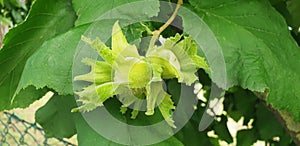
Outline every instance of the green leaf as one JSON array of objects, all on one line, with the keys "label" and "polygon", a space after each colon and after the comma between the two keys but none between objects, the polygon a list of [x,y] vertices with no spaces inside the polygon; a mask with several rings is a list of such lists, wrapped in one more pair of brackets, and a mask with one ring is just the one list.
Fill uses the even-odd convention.
[{"label": "green leaf", "polygon": [[[102,1],[94,0],[85,1],[79,0],[73,0],[73,2],[74,8],[78,17],[77,21],[76,22],[76,26],[84,24],[89,23],[103,19],[119,18],[120,19],[138,20],[151,17],[156,16],[159,10],[159,1],[157,0],[118,0],[110,1],[112,0],[100,0]],[[148,5],[152,7],[145,7],[145,5]]]},{"label": "green leaf", "polygon": [[253,128],[251,129],[241,130],[237,132],[237,146],[240,146],[253,145],[253,143],[257,141],[258,139],[257,131]]},{"label": "green leaf", "polygon": [[17,10],[12,10],[12,13],[11,11],[14,21],[17,23],[19,23],[23,21],[23,19],[20,13],[21,12],[15,11]]},{"label": "green leaf", "polygon": [[[136,24],[132,24],[128,26],[122,28],[122,30],[125,36],[127,41],[131,44],[134,44],[135,46],[139,46],[144,32],[150,30],[146,30],[148,29],[140,23],[134,23]],[[139,51],[141,51],[141,48],[137,47],[139,48]]]},{"label": "green leaf", "polygon": [[[87,146],[93,145],[98,146],[108,145],[113,146],[120,146],[120,144],[115,143],[105,138],[98,133],[88,125],[88,124],[82,116],[83,115],[79,115],[77,116],[76,117],[76,127],[77,131],[78,145]],[[158,145],[159,146],[167,146],[171,145],[182,146],[184,145],[175,137],[173,136],[168,139],[164,141],[153,145],[154,146]],[[136,119],[131,121],[136,123],[137,124],[138,123],[144,125],[145,123],[147,124],[152,122],[154,122],[144,117],[141,119]],[[108,108],[111,109],[117,109],[115,108],[119,105],[116,106],[115,102],[111,103],[114,104],[113,108]],[[116,112],[116,114],[121,113],[118,111],[114,111],[116,110],[110,112]],[[159,135],[159,130],[154,132],[158,132],[157,134]],[[126,133],[130,134],[130,130]],[[137,141],[139,140],[134,140],[131,142]],[[154,131],[149,131],[149,132],[153,132]]]},{"label": "green leaf", "polygon": [[[87,28],[93,28],[93,30],[100,33],[105,35],[98,36],[105,41],[105,37],[111,34],[111,26],[115,21],[107,21],[101,21],[96,25],[100,27],[90,27],[90,25],[86,25],[80,26],[69,31],[64,34],[56,36],[56,37],[44,43],[41,48],[30,57],[26,64],[22,77],[18,86],[18,90],[20,93],[16,96],[15,101],[18,102],[19,94],[29,92],[28,87],[33,86],[37,88],[47,87],[55,90],[58,94],[63,95],[73,94],[73,90],[72,73],[76,75],[79,74],[78,69],[73,70],[72,66],[75,61],[76,64],[81,63],[81,59],[77,62],[74,59],[74,55],[76,56],[78,50],[82,49],[81,39],[81,35],[86,34],[84,33],[90,29]],[[31,96],[31,98],[21,98],[24,99],[30,99],[37,96]],[[30,93],[35,93],[34,90],[30,90]],[[88,45],[83,47],[89,47]],[[96,72],[99,70],[95,70]]]},{"label": "green leaf", "polygon": [[[8,34],[5,37],[3,41],[4,46],[0,51],[0,66],[1,70],[0,77],[0,95],[2,99],[0,104],[1,104],[0,110],[6,109],[10,109],[14,107],[26,107],[35,100],[41,97],[40,95],[45,93],[45,91],[36,91],[32,87],[26,94],[27,90],[20,94],[15,97],[15,101],[11,104],[11,100],[16,93],[15,92],[19,83],[25,64],[29,57],[37,51],[38,49],[45,41],[54,36],[62,33],[70,29],[73,25],[75,19],[75,15],[70,1],[58,1],[60,0],[49,1],[37,0],[33,5],[27,18],[26,22],[25,22],[10,30]],[[37,74],[31,74],[30,78],[31,77]],[[63,19],[65,21],[60,21]]]},{"label": "green leaf", "polygon": [[[28,86],[32,85],[37,88],[41,88],[46,87],[53,89],[61,95],[73,94],[72,78],[72,73],[71,69],[73,62],[73,56],[75,53],[77,45],[78,44],[73,42],[79,42],[81,34],[88,28],[84,26],[72,30],[62,35],[60,35],[44,43],[28,60],[26,64],[21,78],[18,87],[17,93],[22,90],[26,92]],[[64,39],[68,37],[68,40]]]},{"label": "green leaf", "polygon": [[229,103],[228,109],[226,109],[227,112],[229,116],[235,120],[236,122],[240,120],[241,117],[244,117],[244,123],[248,123],[251,119],[253,119],[255,112],[255,105],[258,100],[258,98],[249,91],[241,89],[242,88],[237,88],[237,91],[233,92],[235,93],[230,94],[225,97],[225,102]]},{"label": "green leaf", "polygon": [[206,132],[199,132],[197,127],[199,123],[188,122],[178,133],[176,133],[175,137],[179,139],[183,144],[183,145],[188,146],[212,146],[212,144],[208,137]]},{"label": "green leaf", "polygon": [[[11,102],[11,98],[7,98],[6,96],[1,96],[0,105],[0,110],[6,110],[18,107],[20,108],[24,108],[28,106],[36,100],[37,100],[45,95],[45,94],[50,90],[46,88],[42,88],[37,91],[36,87],[32,86],[28,86],[26,90],[27,91],[20,91],[18,95],[14,98],[14,102],[12,104]],[[7,90],[7,87],[5,86],[0,86],[0,90]],[[10,85],[11,83],[7,80],[2,84],[5,84]],[[8,92],[12,92],[14,91],[10,91]]]},{"label": "green leaf", "polygon": [[[294,101],[299,101],[300,95],[299,86],[300,88],[300,70],[299,66],[300,50],[293,38],[291,36],[284,19],[273,8],[268,1],[260,1],[256,0],[250,1],[239,0],[229,1],[225,0],[217,1],[203,0],[205,1],[189,0],[191,5],[190,9],[197,13],[210,28],[213,32],[222,48],[222,52],[225,60],[227,73],[227,84],[226,88],[238,85],[244,88],[252,91],[269,92],[267,98],[267,102],[279,110],[285,110],[291,113],[295,120],[300,121],[300,110],[299,103]],[[180,12],[183,17],[183,26],[185,31],[195,39],[208,35],[196,27],[190,27],[197,25],[197,22],[183,12]],[[209,64],[213,73],[216,68],[225,68],[219,63]],[[220,80],[212,79],[219,85],[223,84]],[[209,63],[212,56],[206,56]],[[292,87],[290,83],[294,83]]]},{"label": "green leaf", "polygon": [[274,139],[272,138],[274,137],[281,137],[284,133],[285,132],[283,128],[275,117],[272,112],[268,110],[266,106],[262,104],[258,104],[256,108],[256,121],[254,121],[254,125],[256,126],[261,139],[266,141]]},{"label": "green leaf", "polygon": [[292,24],[291,24],[295,32],[298,32],[300,28],[300,10],[299,12],[300,8],[300,1],[298,0],[289,0],[285,3],[287,3],[287,8],[291,16],[292,22]]},{"label": "green leaf", "polygon": [[114,146],[120,146],[120,144],[116,144],[106,139],[99,134],[91,128],[82,116],[83,115],[77,114],[79,115],[75,117],[77,134],[78,145],[83,146],[92,146],[90,145],[99,146],[109,145]]},{"label": "green leaf", "polygon": [[71,109],[75,107],[76,107],[75,97],[71,96],[60,96],[56,94],[46,103],[46,104],[37,111],[35,116],[36,122],[40,124],[45,132],[47,137],[65,138],[69,138],[75,134],[76,132],[75,121],[74,123],[73,117],[75,113],[71,113]]},{"label": "green leaf", "polygon": [[[207,135],[207,131],[198,131],[198,128],[200,120],[202,119],[203,113],[205,110],[205,108],[201,108],[199,103],[198,106],[199,104],[197,111],[195,111],[193,115],[189,121],[185,124],[183,128],[178,131],[174,136],[184,144],[182,145],[189,146],[211,146],[213,145],[210,139]],[[184,90],[181,89],[183,88],[182,84],[178,83],[176,79],[172,79],[172,80],[167,81],[167,85],[168,91],[172,96],[172,98],[177,104],[181,99],[179,98],[196,98],[196,96],[194,93],[194,89],[195,88],[186,86]],[[186,109],[187,108],[193,108],[192,105],[187,105]],[[184,111],[180,111],[184,113],[180,113],[183,115],[187,115]]]},{"label": "green leaf", "polygon": [[176,138],[176,137],[173,136],[168,139],[162,142],[156,144],[150,145],[153,146],[184,146],[184,145],[181,141]]},{"label": "green leaf", "polygon": [[227,117],[223,116],[220,118],[222,118],[221,121],[216,123],[217,124],[213,126],[213,128],[216,133],[217,136],[218,134],[218,138],[222,140],[224,140],[228,143],[232,143],[233,141],[233,137],[231,135],[227,126]]}]

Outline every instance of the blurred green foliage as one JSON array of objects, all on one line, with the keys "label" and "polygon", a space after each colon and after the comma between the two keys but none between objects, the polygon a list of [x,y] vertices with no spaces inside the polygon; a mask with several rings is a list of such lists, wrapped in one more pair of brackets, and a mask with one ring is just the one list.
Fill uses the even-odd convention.
[{"label": "blurred green foliage", "polygon": [[0,7],[1,11],[0,16],[0,22],[2,26],[8,26],[12,27],[14,25],[21,23],[26,17],[31,5],[34,0],[0,0]]}]

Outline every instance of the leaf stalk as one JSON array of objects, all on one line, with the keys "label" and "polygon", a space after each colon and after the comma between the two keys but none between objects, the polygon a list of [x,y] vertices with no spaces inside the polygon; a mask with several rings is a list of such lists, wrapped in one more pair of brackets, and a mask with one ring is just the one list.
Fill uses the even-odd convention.
[{"label": "leaf stalk", "polygon": [[172,15],[171,16],[164,25],[162,25],[159,29],[154,31],[153,34],[152,39],[151,37],[149,48],[153,48],[155,44],[155,42],[158,38],[161,33],[171,24],[176,17],[177,14],[180,7],[183,3],[183,0],[178,0],[176,7]]}]

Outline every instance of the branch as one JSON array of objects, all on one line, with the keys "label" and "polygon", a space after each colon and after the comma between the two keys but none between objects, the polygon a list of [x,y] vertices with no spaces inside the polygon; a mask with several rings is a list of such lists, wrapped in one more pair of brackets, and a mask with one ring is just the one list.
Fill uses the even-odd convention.
[{"label": "branch", "polygon": [[167,21],[164,25],[162,25],[159,29],[154,31],[153,34],[153,35],[150,42],[149,48],[153,48],[156,40],[157,40],[159,36],[173,21],[176,17],[177,14],[180,7],[183,3],[183,0],[178,0],[176,7],[172,15]]}]

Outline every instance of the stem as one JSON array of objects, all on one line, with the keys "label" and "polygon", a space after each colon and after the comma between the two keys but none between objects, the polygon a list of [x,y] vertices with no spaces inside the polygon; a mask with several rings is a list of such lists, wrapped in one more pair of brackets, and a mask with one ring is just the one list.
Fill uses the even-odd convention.
[{"label": "stem", "polygon": [[146,31],[148,35],[153,35],[153,33],[150,28],[146,25],[144,23],[140,22],[140,23],[144,28],[145,26]]},{"label": "stem", "polygon": [[178,0],[176,7],[172,15],[167,21],[164,25],[162,25],[159,29],[154,31],[153,34],[153,35],[150,42],[149,48],[153,48],[155,44],[155,42],[158,38],[161,33],[172,23],[176,16],[180,7],[183,3],[183,0]]}]

